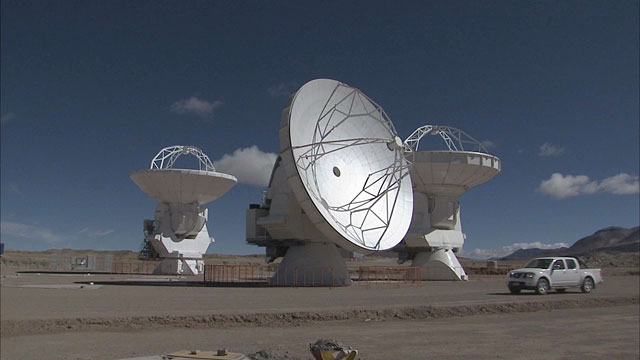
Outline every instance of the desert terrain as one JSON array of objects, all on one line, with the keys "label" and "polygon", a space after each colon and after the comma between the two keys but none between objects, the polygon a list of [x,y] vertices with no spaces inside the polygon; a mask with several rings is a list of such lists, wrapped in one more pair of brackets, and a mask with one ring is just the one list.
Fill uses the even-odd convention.
[{"label": "desert terrain", "polygon": [[[601,263],[605,280],[592,294],[583,294],[576,290],[539,296],[527,292],[516,296],[508,294],[503,275],[491,274],[520,266],[523,261],[499,262],[498,269],[487,270],[487,261],[461,260],[471,279],[465,282],[447,282],[425,281],[420,284],[357,282],[348,287],[329,288],[234,286],[203,286],[202,277],[189,277],[131,274],[85,273],[49,273],[51,253],[6,252],[2,258],[0,358],[5,359],[117,359],[163,354],[179,350],[215,350],[222,347],[261,359],[312,359],[307,346],[320,338],[337,340],[359,350],[359,359],[489,359],[536,358],[571,359],[607,358],[636,359],[640,356],[640,320],[639,307],[640,279],[638,275],[637,254],[596,256],[589,261]],[[262,263],[264,258],[257,256],[207,255],[207,263]],[[349,262],[349,266],[395,265],[395,260],[387,257],[372,257]],[[137,262],[135,252],[112,252],[113,262]]]}]

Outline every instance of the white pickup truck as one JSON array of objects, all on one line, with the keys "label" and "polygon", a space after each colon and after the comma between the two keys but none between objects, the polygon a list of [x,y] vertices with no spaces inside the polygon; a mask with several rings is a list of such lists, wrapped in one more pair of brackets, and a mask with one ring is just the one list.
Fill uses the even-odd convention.
[{"label": "white pickup truck", "polygon": [[512,294],[518,294],[522,289],[531,290],[535,290],[536,294],[545,295],[551,288],[560,293],[564,292],[568,288],[581,288],[582,292],[587,293],[591,292],[602,279],[600,269],[581,269],[578,260],[572,257],[544,257],[534,259],[527,264],[522,268],[510,271],[507,277],[507,286]]}]

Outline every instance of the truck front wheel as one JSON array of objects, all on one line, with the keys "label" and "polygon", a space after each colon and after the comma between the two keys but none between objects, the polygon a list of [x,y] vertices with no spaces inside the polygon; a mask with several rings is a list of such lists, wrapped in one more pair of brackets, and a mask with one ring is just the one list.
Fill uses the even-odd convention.
[{"label": "truck front wheel", "polygon": [[586,278],[585,278],[582,284],[581,289],[583,293],[589,293],[593,290],[594,286],[594,284],[593,280],[589,277],[588,277]]},{"label": "truck front wheel", "polygon": [[536,294],[541,295],[545,295],[548,293],[549,289],[549,282],[545,279],[540,279],[537,284],[535,290]]}]

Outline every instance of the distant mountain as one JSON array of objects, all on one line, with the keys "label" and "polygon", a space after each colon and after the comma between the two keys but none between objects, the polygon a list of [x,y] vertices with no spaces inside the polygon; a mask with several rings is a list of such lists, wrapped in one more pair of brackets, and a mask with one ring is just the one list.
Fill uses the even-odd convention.
[{"label": "distant mountain", "polygon": [[616,227],[608,227],[597,231],[593,234],[578,240],[570,248],[546,249],[533,248],[529,249],[520,249],[511,254],[501,258],[500,260],[514,260],[525,259],[544,256],[583,256],[595,252],[607,252],[611,253],[622,252],[635,252],[640,251],[640,234],[639,227],[630,228]]},{"label": "distant mountain", "polygon": [[509,255],[500,259],[501,260],[513,260],[526,259],[543,256],[550,256],[554,255],[558,253],[564,253],[569,248],[564,247],[556,249],[544,249],[534,248],[524,249],[520,249]]},{"label": "distant mountain", "polygon": [[626,245],[640,242],[639,233],[639,227],[629,229],[620,227],[608,227],[595,232],[594,234],[583,238],[579,240],[570,247],[571,251],[578,252],[591,252],[598,249],[607,248],[614,248],[620,245]]},{"label": "distant mountain", "polygon": [[640,242],[640,227],[636,227],[631,229],[632,231],[629,235],[620,241],[620,245],[622,243],[635,243]]}]

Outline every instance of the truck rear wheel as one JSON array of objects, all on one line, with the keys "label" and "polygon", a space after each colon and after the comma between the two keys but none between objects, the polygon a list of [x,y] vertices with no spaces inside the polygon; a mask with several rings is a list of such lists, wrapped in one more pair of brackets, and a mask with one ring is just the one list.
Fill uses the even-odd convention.
[{"label": "truck rear wheel", "polygon": [[588,277],[584,279],[582,284],[581,289],[583,293],[589,293],[593,290],[594,286],[594,282],[593,282],[592,278]]},{"label": "truck rear wheel", "polygon": [[540,279],[537,284],[535,290],[536,294],[541,295],[545,295],[548,293],[549,289],[549,284],[547,280],[545,279]]}]

